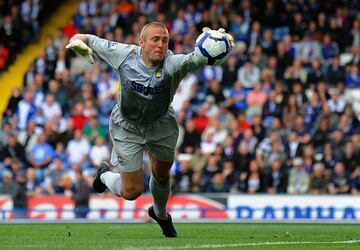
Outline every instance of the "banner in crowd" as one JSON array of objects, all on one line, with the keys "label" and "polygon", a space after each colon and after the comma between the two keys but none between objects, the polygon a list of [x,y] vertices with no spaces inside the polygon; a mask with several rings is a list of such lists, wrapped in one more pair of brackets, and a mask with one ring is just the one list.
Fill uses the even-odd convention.
[{"label": "banner in crowd", "polygon": [[[327,220],[345,220],[355,222],[360,221],[360,197],[354,196],[299,196],[277,195],[242,195],[206,196],[198,195],[185,194],[171,196],[168,204],[168,208],[174,219],[193,220],[199,219],[262,220],[280,221],[287,220],[312,220],[316,221]],[[106,219],[110,220],[119,219],[126,220],[147,218],[147,208],[152,204],[152,199],[150,195],[143,195],[134,201],[129,201],[110,195],[93,195],[90,200],[89,207],[88,219]],[[28,202],[29,209],[27,213],[27,218],[43,220],[52,220],[71,219],[75,218],[75,207],[74,202],[71,198],[64,196],[43,196],[39,197],[29,197]],[[6,220],[15,218],[12,211],[14,207],[10,196],[0,196],[0,220]]]},{"label": "banner in crowd", "polygon": [[314,196],[310,195],[306,196],[275,195],[271,196],[267,195],[229,195],[228,200],[229,218],[247,220],[330,220],[345,220],[360,221],[360,196]]},{"label": "banner in crowd", "polygon": [[[152,203],[152,197],[149,195],[143,195],[134,201],[129,201],[110,195],[93,195],[90,200],[89,205],[90,212],[88,213],[87,218],[92,219],[137,219],[146,218],[147,209]],[[173,218],[193,219],[204,218],[217,218],[226,219],[228,216],[224,205],[212,199],[196,195],[178,195],[171,196],[168,203],[168,207],[171,211]],[[39,197],[28,197],[28,206],[29,210],[26,216],[31,219],[71,219],[75,218],[75,209],[74,202],[71,198],[64,196],[43,196]],[[12,210],[13,206],[11,198],[7,196],[0,196],[0,220],[9,219],[13,218]]]}]

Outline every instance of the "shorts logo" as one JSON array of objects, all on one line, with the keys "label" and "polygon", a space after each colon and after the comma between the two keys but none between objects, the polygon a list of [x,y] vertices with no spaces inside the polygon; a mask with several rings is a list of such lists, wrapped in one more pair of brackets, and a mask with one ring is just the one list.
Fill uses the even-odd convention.
[{"label": "shorts logo", "polygon": [[122,166],[126,165],[125,164],[124,160],[123,159],[120,155],[117,155],[118,160],[118,164]]}]

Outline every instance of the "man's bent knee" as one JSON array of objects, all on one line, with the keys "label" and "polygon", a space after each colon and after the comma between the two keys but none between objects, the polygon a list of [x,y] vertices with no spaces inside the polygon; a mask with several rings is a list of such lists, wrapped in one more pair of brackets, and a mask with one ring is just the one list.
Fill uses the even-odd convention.
[{"label": "man's bent knee", "polygon": [[143,192],[142,188],[132,188],[130,189],[125,189],[121,191],[121,195],[124,199],[129,200],[134,200],[138,198],[142,193]]},{"label": "man's bent knee", "polygon": [[160,161],[158,160],[152,156],[151,157],[151,165],[153,177],[155,178],[158,183],[165,185],[169,183],[170,179],[170,169],[173,163],[173,161]]}]

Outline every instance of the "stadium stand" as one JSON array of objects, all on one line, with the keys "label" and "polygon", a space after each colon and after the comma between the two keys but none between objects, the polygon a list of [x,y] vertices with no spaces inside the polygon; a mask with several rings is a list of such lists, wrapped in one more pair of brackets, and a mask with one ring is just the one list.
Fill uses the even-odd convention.
[{"label": "stadium stand", "polygon": [[10,64],[12,64],[16,57],[28,43],[32,42],[37,43],[40,38],[40,28],[48,18],[48,16],[54,12],[60,3],[62,1],[53,1],[45,3],[43,0],[24,0],[22,1],[0,1],[0,7],[1,11],[0,16],[0,73],[6,70]]},{"label": "stadium stand", "polygon": [[[75,173],[81,168],[89,185],[100,161],[109,159],[110,146],[107,129],[109,115],[116,102],[119,80],[115,72],[98,60],[93,67],[84,59],[63,48],[74,33],[91,33],[114,41],[136,44],[141,27],[147,22],[156,20],[165,23],[170,32],[170,49],[176,53],[188,53],[192,51],[195,40],[205,25],[214,29],[223,27],[234,35],[237,45],[226,65],[213,67],[204,66],[197,74],[188,74],[181,83],[173,102],[180,127],[177,156],[172,169],[173,192],[201,192],[319,194],[360,193],[360,30],[360,13],[355,1],[271,1],[160,1],[124,1],[82,0],[77,5],[76,13],[43,47],[37,58],[28,64],[21,83],[22,88],[13,90],[3,117],[0,133],[0,190],[7,193],[12,184],[9,180],[25,169],[34,169],[35,180],[27,186],[37,186],[42,194],[63,194],[74,189],[76,182]],[[144,169],[149,169],[149,159],[144,155]],[[8,55],[2,47],[0,42],[0,56]]]}]

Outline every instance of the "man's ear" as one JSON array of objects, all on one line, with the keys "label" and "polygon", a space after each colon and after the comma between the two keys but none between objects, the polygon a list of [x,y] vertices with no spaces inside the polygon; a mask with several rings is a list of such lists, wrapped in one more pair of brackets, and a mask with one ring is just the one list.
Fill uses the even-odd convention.
[{"label": "man's ear", "polygon": [[138,42],[140,47],[143,48],[144,48],[145,41],[141,38],[139,38],[139,42]]}]

